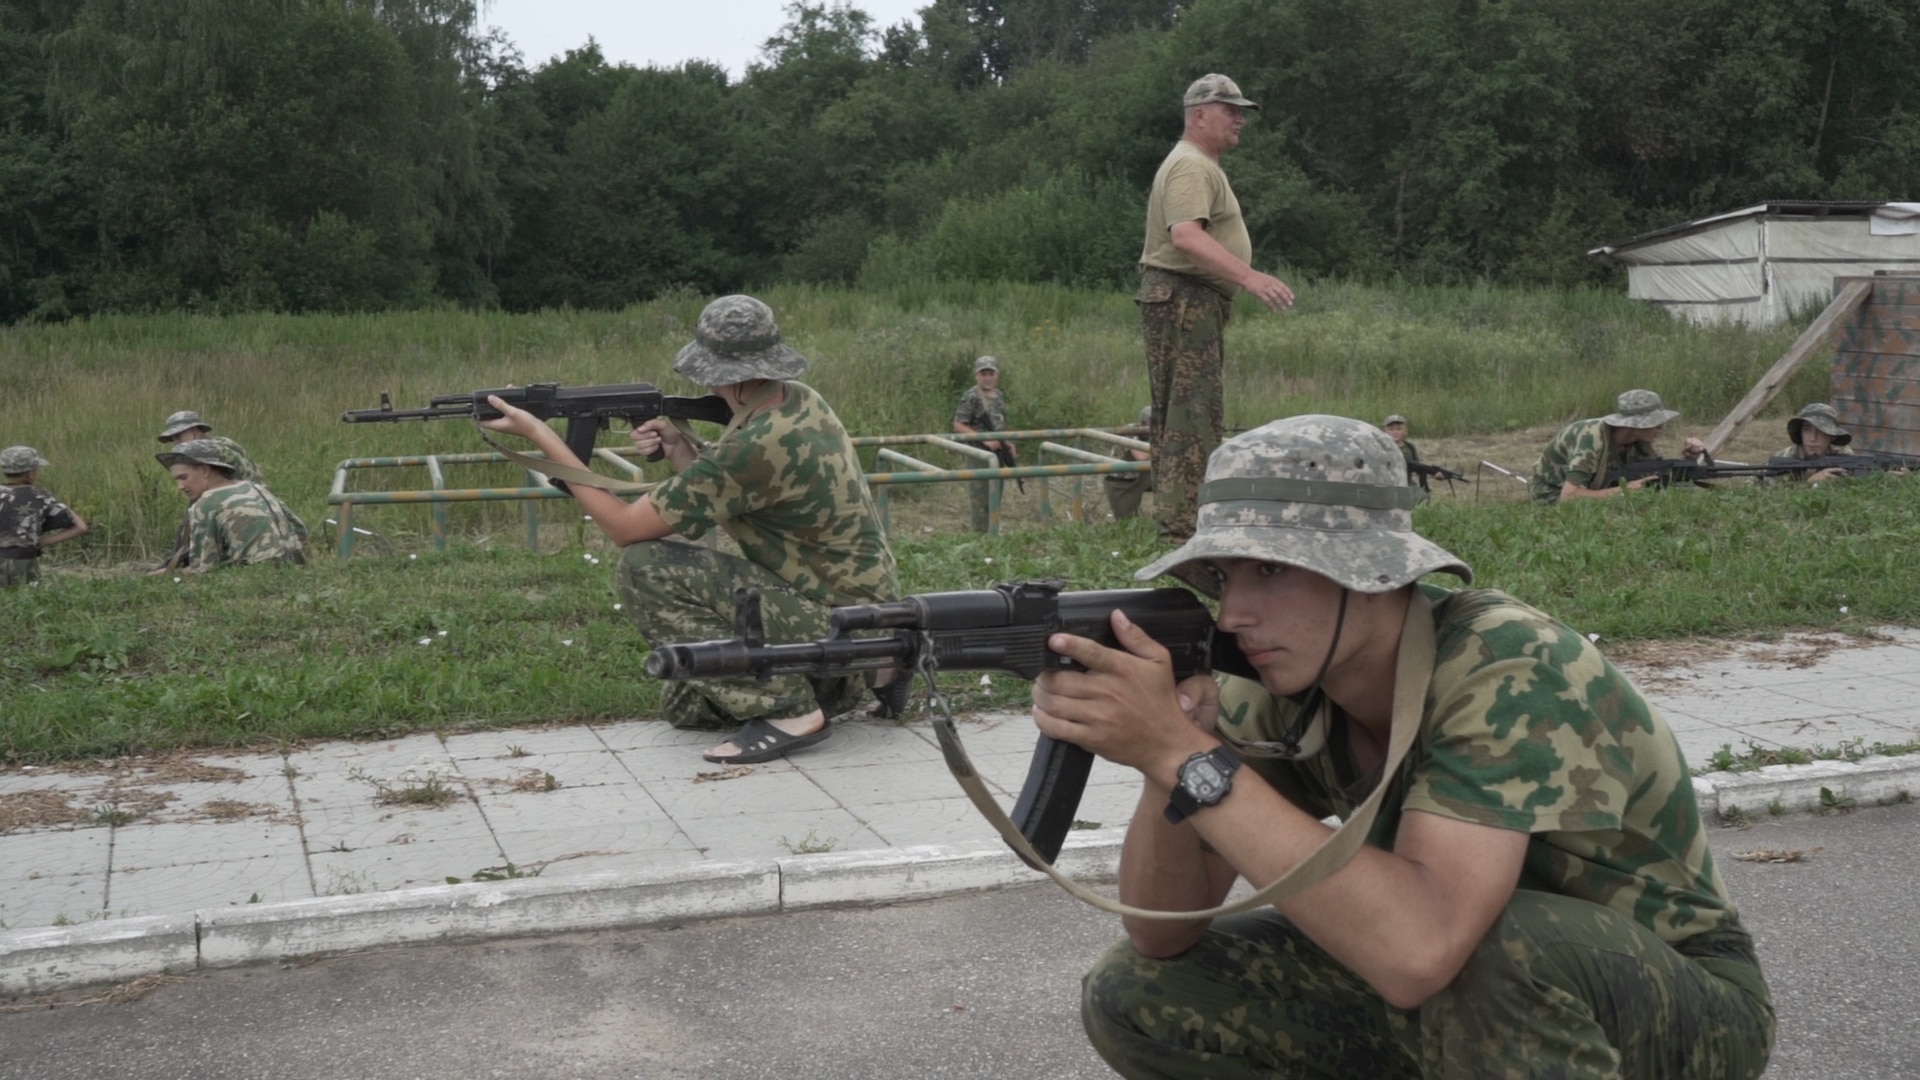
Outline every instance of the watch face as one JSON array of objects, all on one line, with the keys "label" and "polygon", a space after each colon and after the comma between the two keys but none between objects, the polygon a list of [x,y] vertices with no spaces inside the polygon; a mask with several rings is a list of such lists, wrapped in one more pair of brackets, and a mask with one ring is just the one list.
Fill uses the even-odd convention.
[{"label": "watch face", "polygon": [[1190,763],[1182,779],[1182,784],[1199,803],[1209,803],[1217,801],[1225,791],[1225,778],[1213,762],[1204,758],[1198,761]]}]

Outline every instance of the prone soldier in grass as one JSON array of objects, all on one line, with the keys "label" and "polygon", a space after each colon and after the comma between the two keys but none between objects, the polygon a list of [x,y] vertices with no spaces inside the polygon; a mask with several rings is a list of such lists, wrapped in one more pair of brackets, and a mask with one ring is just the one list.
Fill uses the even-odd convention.
[{"label": "prone soldier in grass", "polygon": [[[783,342],[772,309],[750,296],[727,296],[709,303],[697,322],[694,338],[677,355],[673,369],[726,399],[734,419],[717,442],[702,443],[664,418],[649,421],[631,432],[632,444],[645,456],[663,450],[675,474],[629,504],[606,491],[576,483],[569,489],[601,531],[622,548],[616,579],[625,609],[650,644],[731,637],[736,587],[759,588],[769,640],[800,641],[826,636],[832,606],[895,600],[899,593],[896,567],[849,435],[825,399],[796,379],[808,366],[807,358]],[[667,682],[662,688],[662,714],[676,727],[732,731],[726,740],[703,753],[710,762],[749,763],[774,759],[829,737],[832,717],[857,705],[866,688],[861,679],[789,676],[767,680]],[[528,438],[554,462],[585,467],[550,426],[495,396],[489,402],[503,414],[482,426]],[[880,692],[883,715],[904,707],[910,680],[897,677]],[[691,543],[718,529],[733,537],[744,558]]]},{"label": "prone soldier in grass", "polygon": [[1121,901],[1157,911],[1198,911],[1220,902],[1239,877],[1261,888],[1299,866],[1330,834],[1325,817],[1366,818],[1363,802],[1380,787],[1377,813],[1358,852],[1265,909],[1212,920],[1123,920],[1127,936],[1085,978],[1082,1016],[1093,1045],[1122,1076],[1213,1079],[1231,1076],[1746,1080],[1761,1074],[1773,1042],[1774,1018],[1755,950],[1716,871],[1684,758],[1662,718],[1584,636],[1502,592],[1421,583],[1436,571],[1472,581],[1466,564],[1414,532],[1404,458],[1386,434],[1355,419],[1305,415],[1275,422],[1227,441],[1210,456],[1193,538],[1135,575],[1148,581],[1184,564],[1213,586],[1221,630],[1232,633],[1260,680],[1202,676],[1174,683],[1165,650],[1117,615],[1118,650],[1059,634],[1048,645],[1087,669],[1044,673],[1033,688],[1038,729],[1142,773],[1143,790],[1121,851]]},{"label": "prone soldier in grass", "polygon": [[0,451],[0,529],[0,587],[32,584],[38,580],[38,561],[45,548],[85,535],[90,530],[85,520],[48,491],[37,486],[38,472],[50,463],[31,446],[13,446]]},{"label": "prone soldier in grass", "polygon": [[[1606,476],[1632,463],[1658,457],[1652,445],[1670,421],[1678,417],[1678,411],[1666,408],[1656,392],[1635,388],[1619,395],[1614,412],[1602,417],[1576,421],[1564,427],[1544,449],[1533,468],[1529,489],[1532,500],[1542,505],[1555,505],[1567,499],[1617,497],[1623,489],[1638,489],[1659,483],[1659,476],[1641,477],[1618,487],[1603,486]],[[1688,436],[1682,450],[1685,457],[1695,460],[1706,452],[1702,440]]]},{"label": "prone soldier in grass", "polygon": [[[1837,411],[1827,403],[1813,403],[1808,405],[1786,423],[1791,444],[1776,453],[1775,457],[1804,461],[1828,456],[1853,454],[1850,444],[1852,440],[1851,432],[1842,426]],[[1847,475],[1845,470],[1836,467],[1783,474],[1786,480],[1803,480],[1815,484]]]}]

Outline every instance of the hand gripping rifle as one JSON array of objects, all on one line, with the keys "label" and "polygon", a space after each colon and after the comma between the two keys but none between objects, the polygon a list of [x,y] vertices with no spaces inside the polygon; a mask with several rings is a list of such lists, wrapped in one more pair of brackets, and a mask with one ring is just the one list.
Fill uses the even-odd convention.
[{"label": "hand gripping rifle", "polygon": [[[805,675],[820,678],[887,670],[922,674],[930,694],[939,695],[932,676],[937,671],[997,671],[1030,681],[1047,670],[1085,670],[1076,663],[1046,648],[1049,635],[1062,631],[1120,649],[1108,618],[1116,608],[1170,652],[1176,680],[1216,669],[1257,679],[1232,637],[1218,632],[1208,609],[1189,591],[1177,588],[1068,592],[1055,580],[1005,583],[988,590],[920,594],[892,602],[833,608],[829,637],[806,643],[766,644],[758,590],[737,589],[734,639],[658,646],[646,659],[647,674],[664,679],[705,679],[748,676]],[[1090,751],[1040,735],[1012,818],[1023,836],[1049,864],[1056,859],[1070,829],[1093,762]],[[950,713],[933,721],[949,767],[964,784],[974,771],[959,743]],[[885,636],[852,637],[858,632],[891,631]]]},{"label": "hand gripping rifle", "polygon": [[[597,434],[618,416],[635,428],[656,416],[728,424],[733,413],[725,401],[716,395],[697,397],[668,396],[650,383],[571,387],[563,387],[556,383],[535,383],[527,386],[491,389],[437,396],[424,409],[394,410],[387,392],[382,391],[378,408],[343,412],[342,422],[358,423],[469,418],[477,421],[499,418],[502,414],[487,402],[494,395],[542,420],[560,418],[568,421],[565,444],[583,463],[590,463]],[[648,459],[658,461],[664,454],[658,451]]]},{"label": "hand gripping rifle", "polygon": [[1442,466],[1418,461],[1408,461],[1407,466],[1409,483],[1417,483],[1424,490],[1429,490],[1428,479],[1435,478],[1446,481],[1451,492],[1455,480],[1463,482],[1473,483],[1466,475]]},{"label": "hand gripping rifle", "polygon": [[1879,471],[1905,470],[1920,467],[1920,457],[1883,452],[1864,452],[1855,454],[1828,455],[1810,458],[1776,456],[1759,465],[1719,463],[1704,455],[1699,460],[1683,458],[1652,458],[1630,463],[1623,468],[1608,470],[1601,486],[1610,487],[1645,477],[1654,477],[1654,488],[1689,482],[1703,487],[1712,481],[1745,477],[1775,477],[1816,472],[1831,468],[1843,470],[1853,477]]}]

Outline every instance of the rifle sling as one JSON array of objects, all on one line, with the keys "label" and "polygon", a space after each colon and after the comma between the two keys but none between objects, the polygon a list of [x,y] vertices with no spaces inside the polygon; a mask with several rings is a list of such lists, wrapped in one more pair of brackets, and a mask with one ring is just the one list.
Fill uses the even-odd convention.
[{"label": "rifle sling", "polygon": [[[591,487],[617,494],[643,494],[658,486],[658,482],[639,482],[614,479],[593,472],[587,468],[573,466],[507,448],[492,437],[477,419],[475,424],[484,442],[508,460],[536,473],[561,480],[569,484]],[[783,381],[769,380],[753,393],[733,415],[719,441],[723,441],[733,433],[757,407],[785,385]],[[705,443],[693,431],[685,417],[669,416],[669,421],[692,445],[705,447]]]},{"label": "rifle sling", "polygon": [[1040,869],[1069,893],[1098,908],[1124,917],[1157,921],[1208,919],[1257,908],[1306,890],[1345,865],[1364,844],[1378,810],[1417,735],[1435,658],[1435,636],[1432,605],[1417,587],[1412,590],[1399,646],[1389,744],[1378,782],[1368,796],[1314,852],[1281,877],[1246,898],[1201,911],[1172,912],[1140,908],[1118,902],[1072,880],[1040,856],[992,796],[965,753],[949,712],[935,717],[933,725],[949,768],[971,801],[1009,846],[1030,865]]}]

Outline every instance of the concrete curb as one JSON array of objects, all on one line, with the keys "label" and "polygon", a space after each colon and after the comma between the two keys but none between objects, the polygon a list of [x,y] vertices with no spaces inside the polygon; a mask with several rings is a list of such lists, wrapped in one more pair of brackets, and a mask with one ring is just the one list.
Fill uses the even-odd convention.
[{"label": "concrete curb", "polygon": [[[1920,756],[1871,756],[1855,762],[1821,761],[1800,765],[1767,766],[1747,772],[1715,772],[1696,777],[1694,783],[1702,811],[1726,821],[1772,812],[1776,804],[1781,812],[1810,812],[1854,806],[1882,805],[1920,797]],[[1823,788],[1843,807],[1836,807],[1822,797]]]},{"label": "concrete curb", "polygon": [[[37,995],[161,973],[224,967],[390,946],[647,926],[686,920],[758,915],[831,906],[892,903],[1030,883],[1043,878],[997,842],[799,856],[763,863],[722,863],[653,872],[473,883],[208,909],[187,915],[107,920],[74,926],[0,932],[0,994]],[[1073,837],[1057,864],[1079,880],[1111,880],[1117,871],[1121,829],[1107,829]]]}]

